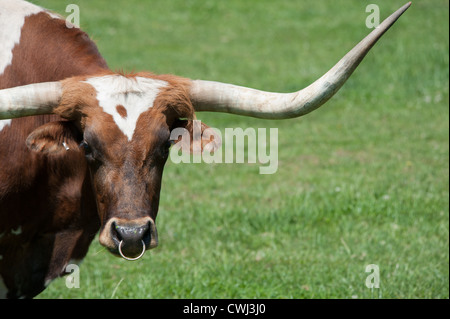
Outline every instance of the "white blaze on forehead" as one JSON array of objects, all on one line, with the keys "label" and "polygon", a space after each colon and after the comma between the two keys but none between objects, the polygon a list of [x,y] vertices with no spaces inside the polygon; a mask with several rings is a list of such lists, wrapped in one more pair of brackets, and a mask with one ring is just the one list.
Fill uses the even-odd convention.
[{"label": "white blaze on forehead", "polygon": [[0,0],[0,75],[3,73],[7,66],[11,64],[13,56],[12,51],[15,45],[19,43],[21,34],[21,30],[24,24],[26,17],[43,11],[42,8],[30,3],[20,0]]},{"label": "white blaze on forehead", "polygon": [[[97,92],[97,98],[99,105],[106,113],[110,114],[121,131],[131,140],[134,133],[139,116],[153,106],[154,101],[159,93],[160,89],[168,85],[165,81],[142,77],[132,77],[128,78],[121,75],[107,75],[109,76],[94,77],[84,81],[93,86]],[[116,108],[120,105],[127,111],[125,116],[121,115]]]}]

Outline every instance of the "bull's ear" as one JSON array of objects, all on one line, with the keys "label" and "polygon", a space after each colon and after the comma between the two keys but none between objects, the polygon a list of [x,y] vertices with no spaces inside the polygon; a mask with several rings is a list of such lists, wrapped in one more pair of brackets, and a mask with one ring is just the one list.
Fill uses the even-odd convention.
[{"label": "bull's ear", "polygon": [[203,123],[199,120],[176,120],[171,127],[171,141],[184,151],[188,151],[192,154],[197,154],[205,150],[211,153],[220,148],[221,144],[221,139],[219,134],[212,128]]},{"label": "bull's ear", "polygon": [[26,144],[29,149],[36,152],[55,155],[56,154],[61,154],[70,150],[78,150],[78,146],[82,139],[82,135],[73,123],[68,121],[57,121],[55,122],[51,122],[43,125],[34,130],[28,137],[26,141]]}]

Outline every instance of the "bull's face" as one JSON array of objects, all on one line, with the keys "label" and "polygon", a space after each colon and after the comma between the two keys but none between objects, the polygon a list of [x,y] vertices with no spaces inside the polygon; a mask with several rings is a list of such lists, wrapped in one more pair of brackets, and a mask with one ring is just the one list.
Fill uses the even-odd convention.
[{"label": "bull's face", "polygon": [[155,223],[158,208],[163,168],[168,156],[170,144],[169,138],[170,134],[169,125],[163,115],[154,110],[150,110],[148,116],[137,126],[138,130],[146,131],[139,134],[140,138],[128,140],[126,136],[114,125],[108,121],[108,116],[101,116],[88,119],[84,131],[84,138],[81,144],[91,172],[91,176],[97,199],[97,205],[102,224],[102,228],[99,242],[116,254],[120,250],[127,257],[139,255],[146,248],[156,247],[158,243],[157,233]]},{"label": "bull's face", "polygon": [[70,134],[48,141],[48,126],[56,124],[48,124],[34,131],[28,139],[28,144],[31,149],[42,151],[48,150],[64,153],[73,148],[83,153],[89,168],[90,176],[96,196],[97,208],[101,222],[100,243],[114,253],[127,258],[139,257],[145,250],[158,246],[158,238],[155,223],[158,210],[163,169],[169,155],[169,148],[174,141],[170,140],[171,130],[180,126],[187,126],[188,121],[183,121],[179,118],[192,118],[194,113],[185,90],[183,82],[158,79],[145,75],[128,77],[116,74],[110,74],[97,77],[81,79],[73,79],[65,83],[59,114],[72,119],[75,124],[78,137],[69,138]]}]

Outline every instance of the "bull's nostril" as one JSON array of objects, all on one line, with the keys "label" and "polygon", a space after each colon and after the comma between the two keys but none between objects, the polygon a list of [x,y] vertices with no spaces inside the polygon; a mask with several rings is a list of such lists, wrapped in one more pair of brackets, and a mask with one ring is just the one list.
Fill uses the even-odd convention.
[{"label": "bull's nostril", "polygon": [[146,247],[148,247],[150,246],[151,236],[151,227],[150,222],[146,224],[147,229],[144,234],[142,238],[143,241]]},{"label": "bull's nostril", "polygon": [[117,246],[123,238],[122,237],[119,231],[118,232],[118,227],[114,221],[112,224],[111,222],[111,232],[112,238],[115,242]]}]

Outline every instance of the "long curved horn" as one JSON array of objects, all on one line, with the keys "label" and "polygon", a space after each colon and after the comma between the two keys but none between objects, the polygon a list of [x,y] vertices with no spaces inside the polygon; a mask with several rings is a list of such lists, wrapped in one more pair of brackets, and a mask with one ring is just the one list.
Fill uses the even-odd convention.
[{"label": "long curved horn", "polygon": [[368,52],[377,41],[411,5],[410,1],[385,20],[349,52],[332,68],[324,75],[306,88],[294,93],[272,93],[218,82],[198,80],[193,80],[191,85],[190,96],[196,111],[208,111],[230,113],[260,118],[275,119],[292,118],[304,115],[320,107],[336,93],[350,76]]},{"label": "long curved horn", "polygon": [[58,106],[62,95],[62,86],[60,82],[42,82],[44,83],[39,83],[16,87],[0,90],[0,119],[9,119],[34,115],[51,114],[54,108]]}]

